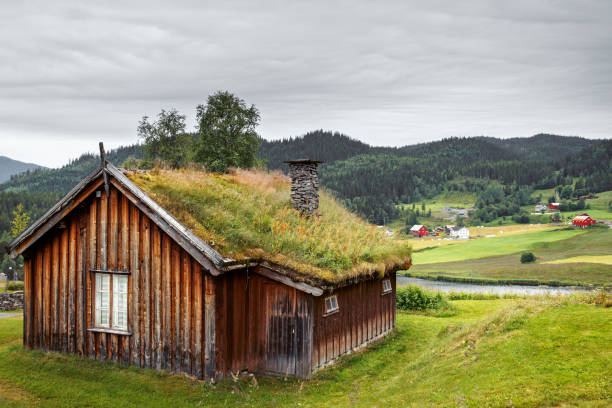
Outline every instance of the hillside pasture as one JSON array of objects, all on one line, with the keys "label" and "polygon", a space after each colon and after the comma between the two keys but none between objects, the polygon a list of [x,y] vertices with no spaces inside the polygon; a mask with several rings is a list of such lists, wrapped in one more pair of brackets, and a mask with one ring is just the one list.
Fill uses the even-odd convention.
[{"label": "hillside pasture", "polygon": [[[612,267],[600,260],[607,260],[612,254],[612,230],[608,229],[597,228],[584,231],[575,230],[577,233],[569,238],[555,241],[534,241],[525,248],[536,255],[536,264],[520,264],[520,250],[500,255],[475,259],[469,259],[457,261],[436,262],[427,264],[415,263],[410,269],[411,274],[431,276],[448,275],[459,277],[469,277],[499,279],[535,279],[541,281],[563,281],[569,283],[581,283],[608,284],[612,283]],[[424,251],[432,254],[446,252],[448,248],[438,248]],[[485,243],[494,242],[492,238],[485,241]],[[512,238],[509,236],[499,240],[506,240]],[[600,262],[583,262],[587,260]]]},{"label": "hillside pasture", "polygon": [[[444,262],[454,262],[509,254],[529,249],[535,244],[552,242],[567,239],[577,235],[584,234],[584,231],[576,229],[562,229],[560,230],[543,228],[539,231],[524,233],[517,233],[513,235],[470,240],[458,245],[447,245],[419,251],[415,250],[413,254],[413,265],[419,265]],[[472,227],[470,231],[473,236],[474,233]]]},{"label": "hillside pasture", "polygon": [[446,245],[463,244],[470,242],[476,239],[481,239],[493,236],[507,236],[518,235],[533,232],[558,229],[558,226],[547,224],[513,224],[515,225],[491,226],[486,226],[468,227],[470,231],[470,240],[454,240],[443,234],[439,236],[430,236],[419,238],[409,238],[414,251],[422,249]]},{"label": "hillside pasture", "polygon": [[343,358],[337,365],[320,371],[309,381],[300,381],[289,378],[252,377],[246,376],[212,385],[170,373],[100,362],[62,354],[23,350],[20,343],[21,319],[0,319],[0,405],[8,407],[63,407],[67,406],[126,407],[187,407],[200,406],[213,407],[232,406],[255,407],[452,407],[498,407],[571,406],[606,407],[612,403],[612,351],[609,346],[609,328],[612,324],[612,315],[608,309],[587,304],[575,296],[568,299],[543,298],[451,301],[451,308],[443,313],[412,313],[398,312],[396,332],[385,340],[369,347],[367,351]]},{"label": "hillside pasture", "polygon": [[578,256],[555,260],[544,262],[544,264],[554,264],[577,263],[594,263],[599,264],[612,265],[612,255],[585,255],[583,256]]}]

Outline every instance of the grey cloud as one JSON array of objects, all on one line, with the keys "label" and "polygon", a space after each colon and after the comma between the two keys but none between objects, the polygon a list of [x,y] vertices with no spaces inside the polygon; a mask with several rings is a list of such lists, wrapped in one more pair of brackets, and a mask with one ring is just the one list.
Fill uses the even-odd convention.
[{"label": "grey cloud", "polygon": [[608,113],[612,106],[611,2],[603,1],[516,1],[510,2],[437,0],[433,1],[250,2],[150,1],[79,2],[75,1],[4,2],[0,7],[0,124],[1,154],[49,165],[60,165],[103,138],[109,146],[136,142],[135,127],[141,115],[154,115],[162,108],[174,107],[187,114],[193,125],[194,107],[217,89],[229,89],[259,107],[262,113],[261,134],[268,139],[297,135],[318,127],[341,131],[373,144],[401,145],[456,135],[526,136],[542,131],[610,138],[612,127]]}]

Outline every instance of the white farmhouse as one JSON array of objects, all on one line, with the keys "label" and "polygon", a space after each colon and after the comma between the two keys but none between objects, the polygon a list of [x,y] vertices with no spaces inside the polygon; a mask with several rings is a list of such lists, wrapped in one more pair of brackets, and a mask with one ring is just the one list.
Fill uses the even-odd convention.
[{"label": "white farmhouse", "polygon": [[466,227],[452,227],[450,231],[450,235],[452,238],[459,239],[469,239],[470,233],[469,234],[469,229]]}]

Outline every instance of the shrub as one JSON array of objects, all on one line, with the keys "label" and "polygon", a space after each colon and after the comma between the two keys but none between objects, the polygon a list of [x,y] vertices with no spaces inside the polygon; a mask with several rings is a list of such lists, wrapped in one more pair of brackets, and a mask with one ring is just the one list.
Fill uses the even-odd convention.
[{"label": "shrub", "polygon": [[416,286],[405,286],[397,289],[396,296],[396,307],[401,310],[415,310],[419,311],[432,310],[436,310],[448,305],[444,297],[439,293],[427,292]]},{"label": "shrub", "polygon": [[536,258],[534,254],[531,252],[526,252],[522,254],[520,260],[521,263],[530,263],[535,262]]},{"label": "shrub", "polygon": [[22,282],[18,282],[12,281],[8,283],[8,291],[20,291],[24,290],[24,283]]}]

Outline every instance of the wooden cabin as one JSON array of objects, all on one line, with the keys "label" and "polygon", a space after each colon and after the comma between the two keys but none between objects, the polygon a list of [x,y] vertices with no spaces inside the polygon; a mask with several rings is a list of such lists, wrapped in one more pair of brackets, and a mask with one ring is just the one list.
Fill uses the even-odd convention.
[{"label": "wooden cabin", "polygon": [[[207,380],[218,380],[229,374],[243,371],[305,378],[343,355],[359,349],[391,332],[395,325],[396,270],[410,266],[410,253],[404,249],[377,263],[371,260],[351,267],[350,271],[327,269],[256,248],[251,256],[228,257],[220,238],[215,243],[197,223],[194,207],[173,208],[173,214],[160,205],[165,201],[161,195],[147,193],[148,175],[127,174],[103,160],[99,167],[77,185],[59,202],[10,244],[11,255],[24,255],[25,264],[24,347],[75,354],[93,359],[167,370]],[[299,204],[301,188],[292,189],[291,201]],[[291,214],[292,218],[306,223],[310,215]],[[279,187],[286,196],[289,208],[289,185]],[[187,199],[184,194],[177,194],[178,200]],[[299,169],[304,163],[290,165]],[[388,239],[375,236],[378,242]],[[323,222],[324,214],[315,222]]]}]

